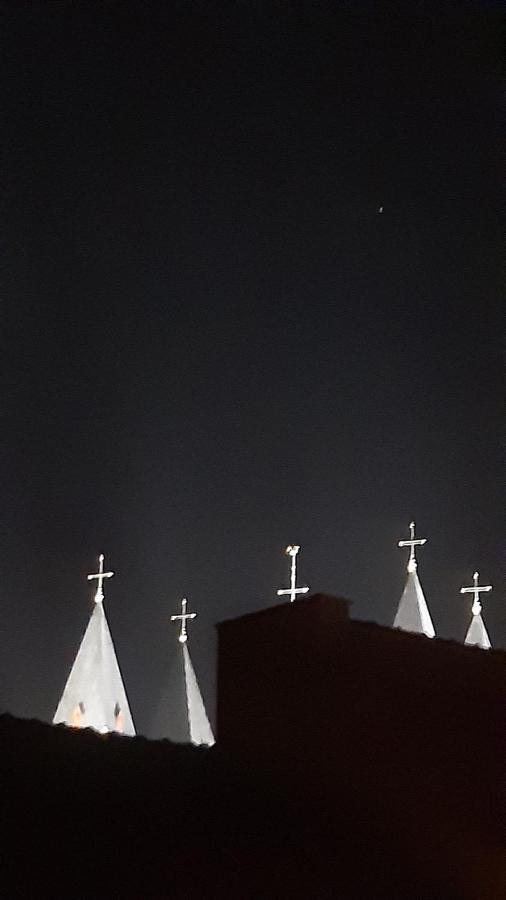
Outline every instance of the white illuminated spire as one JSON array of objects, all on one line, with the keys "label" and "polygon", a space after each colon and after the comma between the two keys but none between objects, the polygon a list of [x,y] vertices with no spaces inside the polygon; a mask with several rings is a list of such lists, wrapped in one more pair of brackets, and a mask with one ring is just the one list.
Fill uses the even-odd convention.
[{"label": "white illuminated spire", "polygon": [[170,677],[156,717],[153,737],[169,739],[176,742],[208,746],[213,746],[215,740],[195,674],[187,645],[188,638],[186,622],[197,617],[197,613],[187,613],[187,599],[183,598],[181,604],[181,614],[171,615],[171,621],[180,621],[181,625],[178,640],[181,646],[176,652],[176,657],[172,659]]},{"label": "white illuminated spire", "polygon": [[277,596],[289,595],[290,602],[294,602],[298,594],[304,594],[309,591],[309,587],[296,587],[297,576],[296,569],[296,558],[301,546],[297,545],[288,545],[285,551],[286,555],[291,556],[290,585],[290,589],[279,589],[277,592]]},{"label": "white illuminated spire", "polygon": [[473,575],[473,587],[462,587],[459,593],[464,594],[473,593],[472,615],[472,619],[464,641],[465,644],[477,646],[483,649],[491,649],[491,643],[484,623],[481,615],[482,607],[479,595],[484,592],[490,592],[492,589],[492,585],[480,586],[478,583],[480,574],[476,571]]},{"label": "white illuminated spire", "polygon": [[410,553],[407,568],[408,575],[394,621],[394,627],[407,631],[423,634],[431,638],[435,636],[435,632],[417,572],[417,565],[415,553],[415,547],[425,545],[426,539],[415,539],[415,522],[410,522],[410,539],[399,541],[398,547],[410,547]]},{"label": "white illuminated spire", "polygon": [[55,724],[61,723],[80,728],[89,727],[101,733],[114,731],[133,736],[135,732],[127,698],[106,617],[104,607],[103,581],[113,576],[114,572],[105,572],[103,567],[104,557],[99,555],[99,572],[88,576],[88,580],[97,580],[97,589],[95,595],[95,606],[53,720]]}]

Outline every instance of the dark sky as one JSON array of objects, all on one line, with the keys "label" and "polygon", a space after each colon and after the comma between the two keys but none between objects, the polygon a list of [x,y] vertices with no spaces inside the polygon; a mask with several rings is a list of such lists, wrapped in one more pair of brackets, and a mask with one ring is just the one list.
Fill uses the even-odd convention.
[{"label": "dark sky", "polygon": [[485,617],[494,646],[505,646],[506,614],[501,579],[499,256],[499,107],[501,96],[497,7],[480,3],[190,2],[164,3],[2,3],[1,176],[1,381],[0,702],[15,714],[52,717],[92,606],[86,577],[101,550],[117,575],[107,586],[107,611],[137,728],[148,730],[175,630],[168,620],[184,593],[200,616],[191,627],[191,653],[209,709],[214,710],[215,622],[276,602],[275,591],[287,581],[286,543],[301,543],[300,577],[313,588],[349,597],[356,617],[391,624],[404,582],[406,554],[395,546],[413,517],[428,543],[419,555],[421,579],[438,634],[461,641],[468,625],[470,601],[458,595],[476,567],[496,590],[485,602]]}]

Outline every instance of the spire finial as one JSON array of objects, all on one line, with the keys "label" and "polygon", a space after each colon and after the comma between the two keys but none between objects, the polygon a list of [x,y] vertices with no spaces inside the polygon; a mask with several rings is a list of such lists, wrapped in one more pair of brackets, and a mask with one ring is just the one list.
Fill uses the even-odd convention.
[{"label": "spire finial", "polygon": [[309,587],[296,588],[296,558],[301,546],[296,545],[288,545],[285,550],[286,555],[291,557],[290,589],[280,589],[276,592],[278,596],[289,595],[290,602],[294,602],[297,594],[303,594],[309,592]]},{"label": "spire finial", "polygon": [[187,599],[183,598],[181,602],[181,614],[177,615],[171,615],[171,621],[181,620],[181,626],[180,633],[178,639],[180,643],[186,643],[188,637],[187,633],[186,622],[187,619],[194,619],[197,614],[195,613],[186,613],[187,605]]},{"label": "spire finial", "polygon": [[103,580],[112,577],[115,573],[112,571],[104,572],[104,554],[99,554],[99,569],[98,573],[88,575],[86,579],[90,581],[96,579],[97,579],[97,588],[95,596],[95,603],[103,602],[104,597],[103,588]]},{"label": "spire finial", "polygon": [[415,546],[420,546],[425,544],[427,539],[415,539],[415,522],[411,521],[409,526],[410,530],[410,540],[402,540],[398,542],[398,546],[401,547],[410,546],[410,554],[407,569],[408,573],[412,573],[416,571],[417,567],[415,552]]},{"label": "spire finial", "polygon": [[479,583],[479,574],[476,570],[473,575],[473,587],[463,587],[459,590],[461,594],[472,593],[473,597],[472,613],[475,617],[481,613],[482,607],[479,597],[480,592],[488,592],[492,590],[492,585],[480,586]]}]

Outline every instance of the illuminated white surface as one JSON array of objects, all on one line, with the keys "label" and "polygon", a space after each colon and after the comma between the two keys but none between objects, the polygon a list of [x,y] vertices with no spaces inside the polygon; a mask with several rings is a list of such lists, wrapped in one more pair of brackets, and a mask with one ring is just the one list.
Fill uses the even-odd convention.
[{"label": "illuminated white surface", "polygon": [[398,547],[410,547],[410,553],[407,568],[408,573],[406,583],[399,604],[393,624],[394,628],[425,635],[430,638],[435,637],[435,631],[417,572],[417,565],[415,553],[415,547],[424,545],[427,539],[415,539],[415,522],[410,522],[410,540],[403,540],[398,542]]},{"label": "illuminated white surface", "polygon": [[294,602],[298,594],[306,594],[309,590],[309,586],[297,588],[296,583],[297,578],[296,571],[296,558],[301,546],[296,545],[288,545],[285,551],[286,555],[291,556],[290,589],[280,589],[276,592],[278,596],[289,595],[290,602]]},{"label": "illuminated white surface", "polygon": [[136,734],[112,639],[106,617],[103,601],[103,579],[111,577],[112,573],[103,573],[103,555],[99,559],[99,572],[87,579],[99,579],[94,609],[53,719],[54,724],[62,723],[79,728],[90,727],[101,733],[116,731],[132,736]]},{"label": "illuminated white surface", "polygon": [[492,585],[479,585],[479,572],[473,573],[473,586],[469,587],[462,587],[459,593],[464,594],[473,593],[472,615],[472,619],[466,635],[464,643],[468,645],[478,646],[484,649],[490,649],[492,645],[487,631],[481,615],[482,607],[479,594],[485,592],[490,592],[492,589]]},{"label": "illuminated white surface", "polygon": [[212,746],[216,742],[206,712],[204,703],[190,658],[188,647],[185,643],[182,648],[184,660],[184,666],[189,728],[191,742],[195,745],[203,745]]},{"label": "illuminated white surface", "polygon": [[417,572],[409,571],[404,589],[392,627],[403,630],[423,634],[430,638],[435,637],[435,631]]}]

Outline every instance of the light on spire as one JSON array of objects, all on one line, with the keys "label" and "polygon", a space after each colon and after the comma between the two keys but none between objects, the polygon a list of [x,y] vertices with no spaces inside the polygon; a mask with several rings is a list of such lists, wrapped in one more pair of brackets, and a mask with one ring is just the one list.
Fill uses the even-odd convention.
[{"label": "light on spire", "polygon": [[[183,598],[181,602],[181,613],[172,615],[170,621],[181,622],[178,640],[182,646],[179,657],[182,663],[182,672],[184,680],[183,694],[173,697],[169,696],[169,705],[166,697],[158,712],[155,728],[157,737],[167,737],[177,742],[190,743],[197,745],[212,746],[215,741],[191,660],[188,646],[187,621],[196,618],[197,613],[187,613],[187,599]],[[182,735],[179,726],[168,715],[168,707],[175,699],[178,704],[183,703],[184,709],[185,724]]]},{"label": "light on spire", "polygon": [[178,639],[180,643],[186,643],[188,638],[186,624],[187,619],[193,619],[198,615],[195,613],[186,613],[187,605],[187,599],[183,598],[181,602],[181,614],[171,616],[171,621],[181,620],[181,624],[180,633]]},{"label": "light on spire", "polygon": [[478,595],[483,592],[490,592],[492,589],[492,585],[480,586],[479,583],[479,573],[474,571],[473,578],[473,586],[469,587],[462,587],[459,592],[462,594],[472,593],[473,597],[472,614],[475,616],[481,614],[482,606]]},{"label": "light on spire", "polygon": [[104,572],[104,555],[100,554],[98,572],[86,576],[89,581],[97,581],[94,608],[53,719],[54,724],[62,723],[78,728],[90,727],[100,733],[119,732],[133,736],[135,730],[104,607],[103,581],[113,576],[113,571]]},{"label": "light on spire", "polygon": [[398,547],[409,547],[410,551],[407,568],[408,573],[405,587],[398,606],[393,625],[403,630],[426,635],[432,639],[435,635],[435,631],[417,572],[417,565],[414,547],[426,544],[426,539],[415,538],[415,522],[410,522],[410,539],[398,541]]},{"label": "light on spire", "polygon": [[289,595],[290,602],[294,602],[298,594],[306,594],[309,590],[308,586],[297,588],[296,585],[297,576],[296,571],[296,558],[301,546],[296,545],[288,545],[285,550],[286,555],[291,556],[290,589],[279,589],[277,592],[277,596]]},{"label": "light on spire", "polygon": [[410,540],[402,540],[398,542],[398,547],[403,547],[410,546],[410,554],[407,569],[408,572],[415,572],[417,567],[415,552],[415,547],[424,545],[428,539],[415,539],[415,522],[413,521],[409,524],[410,532]]},{"label": "light on spire", "polygon": [[97,578],[97,590],[94,599],[95,603],[103,602],[104,598],[103,587],[103,580],[113,577],[114,573],[113,571],[104,572],[104,554],[99,554],[99,569],[98,573],[88,575],[87,580],[91,581]]},{"label": "light on spire", "polygon": [[464,643],[468,645],[480,646],[483,649],[491,649],[491,642],[481,615],[482,607],[480,599],[480,593],[489,592],[492,590],[492,585],[479,585],[479,572],[473,573],[473,586],[463,587],[459,590],[461,594],[473,594],[472,615],[471,623],[468,629]]}]

